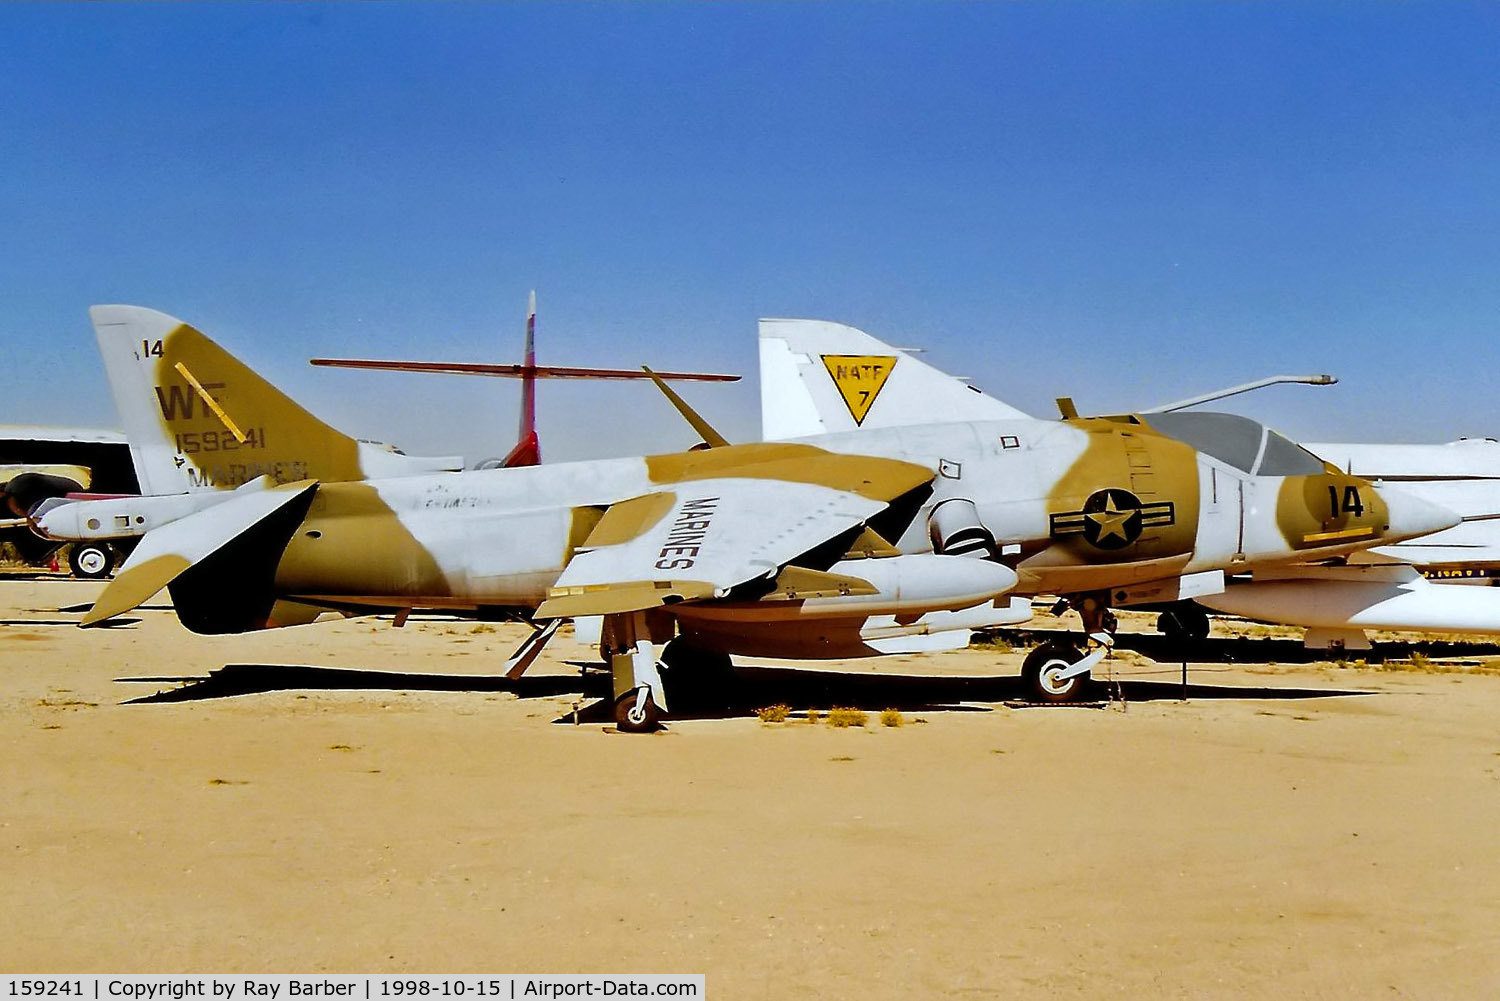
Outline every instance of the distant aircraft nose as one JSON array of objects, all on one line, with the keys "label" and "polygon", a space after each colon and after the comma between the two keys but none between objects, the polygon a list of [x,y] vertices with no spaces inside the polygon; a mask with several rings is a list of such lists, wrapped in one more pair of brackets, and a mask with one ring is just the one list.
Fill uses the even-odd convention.
[{"label": "distant aircraft nose", "polygon": [[1383,534],[1384,538],[1391,541],[1410,539],[1430,534],[1454,527],[1462,522],[1462,518],[1450,509],[1417,496],[1400,488],[1387,485],[1375,487],[1388,510],[1389,526]]},{"label": "distant aircraft nose", "polygon": [[53,498],[37,506],[32,513],[32,524],[35,532],[45,538],[53,540],[61,540],[78,539],[82,537],[77,503],[70,503],[60,498]]}]

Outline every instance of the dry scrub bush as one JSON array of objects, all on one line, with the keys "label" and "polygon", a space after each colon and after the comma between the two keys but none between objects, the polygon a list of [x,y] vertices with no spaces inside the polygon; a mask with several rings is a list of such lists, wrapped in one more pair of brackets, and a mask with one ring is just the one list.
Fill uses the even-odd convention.
[{"label": "dry scrub bush", "polygon": [[777,704],[761,708],[757,712],[757,716],[763,724],[784,723],[788,718],[790,711],[788,706],[784,704]]},{"label": "dry scrub bush", "polygon": [[833,708],[829,711],[828,718],[829,725],[836,728],[863,727],[868,723],[868,714],[861,710],[854,708],[844,707],[842,708]]}]

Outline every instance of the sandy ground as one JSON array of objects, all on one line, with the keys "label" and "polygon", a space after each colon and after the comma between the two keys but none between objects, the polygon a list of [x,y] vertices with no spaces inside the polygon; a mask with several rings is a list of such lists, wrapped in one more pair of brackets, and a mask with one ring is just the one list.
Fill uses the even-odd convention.
[{"label": "sandy ground", "polygon": [[[1500,991],[1500,675],[1384,671],[1303,663],[1294,641],[1222,642],[1191,670],[1190,701],[1178,701],[1177,668],[1128,651],[1114,661],[1127,701],[1102,708],[1006,708],[1019,655],[983,650],[832,666],[858,674],[750,670],[745,706],[776,701],[900,708],[905,726],[843,729],[724,713],[674,723],[665,734],[629,737],[570,717],[604,687],[567,664],[592,655],[563,635],[519,686],[494,677],[520,630],[415,618],[402,630],[367,619],[223,639],[191,636],[159,605],[126,627],[82,632],[62,607],[92,599],[99,584],[0,579],[0,964],[7,972],[705,972],[712,998],[1111,997],[1485,997]],[[1246,652],[1284,665],[1225,662]],[[197,689],[181,684],[234,664]],[[174,690],[178,701],[129,702]]]}]

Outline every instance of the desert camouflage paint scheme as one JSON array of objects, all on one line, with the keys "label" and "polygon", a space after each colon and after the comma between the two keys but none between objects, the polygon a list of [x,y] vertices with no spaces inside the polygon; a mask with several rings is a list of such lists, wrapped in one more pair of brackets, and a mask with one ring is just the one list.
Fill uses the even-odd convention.
[{"label": "desert camouflage paint scheme", "polygon": [[[934,536],[946,529],[958,547],[993,547],[1019,574],[1018,590],[1078,596],[1103,585],[1112,591],[1091,605],[1161,604],[1189,598],[1225,611],[1319,627],[1309,642],[1349,638],[1349,627],[1400,623],[1411,628],[1500,628],[1500,601],[1432,588],[1413,571],[1363,565],[1416,559],[1460,561],[1494,552],[1488,523],[1457,526],[1460,514],[1489,519],[1500,513],[1500,500],[1464,466],[1461,484],[1452,446],[1443,454],[1391,454],[1401,446],[1299,446],[1255,422],[1229,414],[1179,412],[1081,420],[1064,400],[1063,420],[992,425],[1002,454],[1027,455],[1000,483],[976,484],[965,491],[939,478],[959,499],[935,509]],[[822,321],[761,321],[762,423],[767,438],[826,441],[831,431],[888,429],[948,438],[956,427],[986,416],[997,422],[1021,417],[1015,409],[856,329]],[[996,502],[1015,482],[1038,476],[1028,498]],[[969,473],[954,454],[940,459],[950,471]],[[1361,474],[1369,469],[1381,472],[1381,485]],[[1223,572],[1217,580],[1202,577],[1209,567]],[[1050,521],[1045,531],[1036,520],[1042,510]]]},{"label": "desert camouflage paint scheme", "polygon": [[92,306],[90,313],[111,387],[130,445],[143,494],[168,494],[210,489],[234,489],[265,475],[278,484],[313,478],[323,481],[345,481],[461,469],[459,457],[409,457],[387,446],[356,440],[324,423],[195,328],[163,313],[136,306]]},{"label": "desert camouflage paint scheme", "polygon": [[[195,631],[230,632],[307,622],[322,614],[441,607],[543,620],[602,617],[603,647],[613,669],[621,726],[647,726],[667,703],[656,655],[674,637],[696,651],[837,657],[954,645],[976,627],[1022,621],[1034,593],[1087,596],[1085,623],[1096,633],[1108,606],[1148,593],[1208,587],[1228,569],[1330,557],[1452,524],[1442,509],[1380,494],[1371,484],[1329,470],[1304,452],[1286,453],[1256,424],[1250,462],[1218,458],[1138,417],[1043,422],[969,398],[971,391],[952,380],[922,379],[927,402],[969,415],[967,420],[896,427],[881,418],[887,395],[906,393],[908,359],[875,342],[878,350],[823,353],[898,358],[877,380],[847,361],[810,363],[852,428],[797,441],[719,447],[670,455],[333,483],[308,480],[279,485],[269,475],[228,492],[229,500],[185,510],[175,498],[141,500],[146,539],[84,622],[97,624],[170,586],[180,618]],[[258,450],[271,457],[282,440],[336,468],[350,461],[296,410],[262,417],[278,403],[262,391],[240,392],[253,373],[214,369],[201,360],[207,338],[176,328],[158,356],[149,337],[137,362],[182,374],[204,408],[169,410],[149,396],[172,436],[216,422],[222,432],[264,427]],[[1207,439],[1245,449],[1245,428],[1215,428]],[[871,386],[865,399],[832,384],[841,372]],[[176,438],[161,435],[176,458],[206,469]],[[47,530],[76,531],[89,505],[75,511]]]}]

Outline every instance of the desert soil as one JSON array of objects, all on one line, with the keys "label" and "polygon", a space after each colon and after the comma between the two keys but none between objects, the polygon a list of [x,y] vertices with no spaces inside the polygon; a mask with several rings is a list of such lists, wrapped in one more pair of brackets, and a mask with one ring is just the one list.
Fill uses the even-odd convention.
[{"label": "desert soil", "polygon": [[[711,998],[828,997],[1478,998],[1500,994],[1500,684],[1494,649],[1415,671],[1303,662],[1296,640],[1221,641],[1190,667],[1189,700],[1179,700],[1178,666],[1125,650],[1111,662],[1124,699],[1098,708],[1008,708],[1021,653],[985,649],[790,669],[758,661],[735,712],[704,713],[651,736],[619,735],[589,712],[604,685],[569,663],[595,659],[565,631],[519,685],[496,678],[525,629],[436,619],[353,620],[236,637],[193,636],[159,599],[124,627],[79,631],[72,606],[91,600],[101,585],[19,576],[0,579],[0,965],[8,972],[705,972]],[[870,709],[866,727],[760,722],[752,709],[771,702]],[[903,726],[880,725],[884,708],[899,709]]]}]

